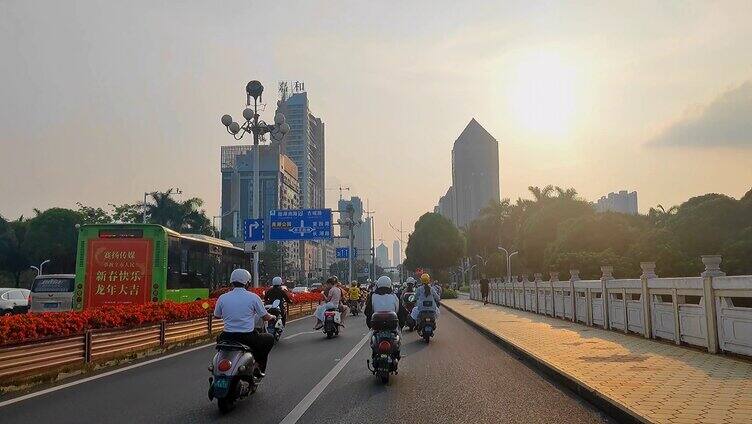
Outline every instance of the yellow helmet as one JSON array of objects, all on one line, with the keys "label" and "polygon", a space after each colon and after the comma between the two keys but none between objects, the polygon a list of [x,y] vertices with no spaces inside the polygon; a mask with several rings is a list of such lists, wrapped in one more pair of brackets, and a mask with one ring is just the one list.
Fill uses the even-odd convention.
[{"label": "yellow helmet", "polygon": [[428,273],[423,273],[420,278],[422,283],[425,284],[429,284],[430,282],[430,277]]}]

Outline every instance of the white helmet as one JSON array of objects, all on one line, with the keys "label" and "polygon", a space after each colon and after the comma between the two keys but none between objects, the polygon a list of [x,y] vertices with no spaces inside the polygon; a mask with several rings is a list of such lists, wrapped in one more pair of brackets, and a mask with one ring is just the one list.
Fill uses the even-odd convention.
[{"label": "white helmet", "polygon": [[386,276],[380,276],[376,282],[376,287],[379,288],[387,287],[390,288],[392,287],[392,281],[390,277]]},{"label": "white helmet", "polygon": [[413,283],[413,284],[417,281],[412,277],[408,277],[406,281],[406,283]]},{"label": "white helmet", "polygon": [[232,271],[230,279],[230,282],[234,284],[234,283],[247,284],[251,280],[251,276],[250,272],[245,269],[240,268]]},{"label": "white helmet", "polygon": [[272,285],[275,286],[281,286],[283,281],[282,282],[282,278],[278,276],[277,276],[272,279]]}]

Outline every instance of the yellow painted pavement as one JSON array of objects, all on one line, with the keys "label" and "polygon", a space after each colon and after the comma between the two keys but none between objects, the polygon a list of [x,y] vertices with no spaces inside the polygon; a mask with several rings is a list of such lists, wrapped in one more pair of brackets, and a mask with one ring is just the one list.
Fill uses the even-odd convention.
[{"label": "yellow painted pavement", "polygon": [[467,300],[442,300],[449,307],[572,379],[647,421],[659,423],[752,423],[752,362],[721,355],[717,355],[631,335],[587,326],[519,310]]}]

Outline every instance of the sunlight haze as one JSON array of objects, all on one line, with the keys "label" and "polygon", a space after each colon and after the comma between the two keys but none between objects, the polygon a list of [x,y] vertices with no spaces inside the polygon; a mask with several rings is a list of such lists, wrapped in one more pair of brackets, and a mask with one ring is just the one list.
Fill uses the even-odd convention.
[{"label": "sunlight haze", "polygon": [[[264,82],[265,119],[273,117],[278,80],[304,80],[314,113],[326,123],[327,189],[348,186],[376,211],[376,238],[395,239],[388,222],[410,227],[421,214],[432,209],[451,182],[451,145],[471,118],[476,118],[499,142],[501,198],[526,197],[528,185],[574,187],[591,201],[614,190],[638,190],[641,212],[656,204],[671,205],[698,194],[717,191],[739,198],[752,183],[752,135],[736,128],[749,129],[749,113],[736,118],[733,113],[752,109],[751,3],[747,2],[579,2],[531,4],[527,2],[414,2],[399,6],[361,2],[232,2],[219,5],[203,3],[4,1],[0,6],[0,50],[3,55],[0,118],[0,165],[6,177],[0,181],[0,214],[11,219],[53,206],[98,205],[139,201],[145,191],[179,186],[187,196],[204,198],[207,215],[217,214],[220,194],[219,147],[234,144],[218,120],[224,112],[238,116],[244,105],[243,87],[250,78]],[[702,139],[689,139],[681,132],[689,124]],[[328,206],[336,206],[337,190],[326,192]],[[737,106],[723,109],[725,95]]]}]

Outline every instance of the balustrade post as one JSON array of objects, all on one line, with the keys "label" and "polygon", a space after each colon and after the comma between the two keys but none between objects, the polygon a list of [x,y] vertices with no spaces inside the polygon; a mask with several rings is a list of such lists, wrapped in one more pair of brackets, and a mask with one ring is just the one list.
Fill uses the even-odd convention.
[{"label": "balustrade post", "polygon": [[652,305],[652,300],[649,293],[648,280],[654,278],[658,278],[655,272],[656,264],[655,262],[641,262],[640,266],[642,270],[642,275],[640,276],[642,288],[641,295],[643,314],[643,322],[644,338],[652,338],[652,315],[651,311]]},{"label": "balustrade post", "polygon": [[[541,314],[540,298],[539,294],[540,284],[542,281],[542,273],[534,273],[534,278],[535,292],[534,292],[536,304],[536,313]],[[543,313],[547,315],[545,289],[544,292],[544,298]]]},{"label": "balustrade post", "polygon": [[159,337],[160,347],[164,347],[166,342],[166,323],[163,319],[163,321],[160,321],[159,328]]},{"label": "balustrade post", "polygon": [[[609,299],[608,295],[607,282],[614,279],[613,274],[613,266],[601,266],[602,275],[601,279],[602,297],[602,302],[604,325],[604,329],[610,329],[609,308]],[[625,309],[626,307],[626,298],[625,301]]]},{"label": "balustrade post", "polygon": [[207,326],[208,334],[210,337],[212,333],[213,315],[213,314],[209,313],[211,314],[207,315]]},{"label": "balustrade post", "polygon": [[[548,281],[548,284],[551,288],[551,316],[556,318],[556,292],[554,288],[554,283],[559,281],[559,271],[551,271],[547,274],[551,277]],[[562,290],[561,295],[561,306],[563,310],[562,313],[564,319],[566,319],[566,312],[567,308],[564,307],[564,293]],[[546,309],[546,313],[548,313],[548,309]]]},{"label": "balustrade post", "polygon": [[86,330],[84,336],[84,362],[87,364],[91,362],[92,350],[92,334],[91,330]]},{"label": "balustrade post", "polygon": [[701,258],[706,270],[700,275],[703,277],[704,305],[707,326],[708,344],[707,348],[709,353],[717,353],[719,349],[715,295],[715,291],[713,287],[713,281],[714,277],[721,277],[726,275],[720,268],[720,264],[723,258],[719,255],[703,255]]}]

